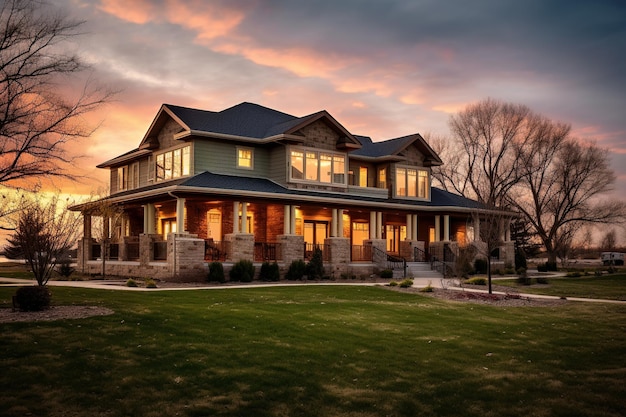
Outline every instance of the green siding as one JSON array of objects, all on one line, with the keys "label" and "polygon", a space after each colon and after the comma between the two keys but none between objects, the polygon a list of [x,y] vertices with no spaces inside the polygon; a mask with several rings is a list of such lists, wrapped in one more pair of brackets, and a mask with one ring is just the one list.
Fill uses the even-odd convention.
[{"label": "green siding", "polygon": [[[207,171],[224,174],[261,177],[267,177],[270,165],[269,153],[267,149],[251,144],[243,144],[239,145],[234,142],[223,141],[207,139],[197,139],[194,143],[193,152],[194,156],[193,169],[194,175]],[[253,170],[237,168],[236,163],[237,146],[254,149],[253,162]]]}]

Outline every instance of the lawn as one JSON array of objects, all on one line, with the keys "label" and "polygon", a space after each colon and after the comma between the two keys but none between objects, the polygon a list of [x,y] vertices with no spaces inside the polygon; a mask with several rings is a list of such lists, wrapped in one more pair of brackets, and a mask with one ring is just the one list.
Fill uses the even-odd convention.
[{"label": "lawn", "polygon": [[517,288],[521,292],[528,293],[570,297],[597,298],[626,301],[626,273],[618,273],[616,274],[608,274],[598,277],[594,276],[568,277],[548,278],[548,284],[534,284],[530,286],[518,284],[515,279],[507,280],[495,280],[494,284],[499,285],[503,285]]},{"label": "lawn", "polygon": [[[445,301],[416,294],[396,292],[381,287],[311,286],[159,292],[133,292],[54,287],[52,296],[56,304],[104,305],[116,311],[115,315],[51,322],[0,324],[0,365],[2,370],[0,404],[3,416],[43,415],[52,416],[548,416],[624,416],[626,412],[626,306],[575,302],[556,307],[529,307],[507,308]],[[0,306],[8,307],[15,288],[0,287]]]}]

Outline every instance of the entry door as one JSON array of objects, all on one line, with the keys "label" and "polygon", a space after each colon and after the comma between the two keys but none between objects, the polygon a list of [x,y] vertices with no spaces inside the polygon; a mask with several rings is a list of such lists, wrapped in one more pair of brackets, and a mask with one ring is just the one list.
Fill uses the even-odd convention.
[{"label": "entry door", "polygon": [[162,222],[162,229],[164,238],[167,239],[168,234],[177,232],[177,227],[176,220],[174,219],[163,219]]},{"label": "entry door", "polygon": [[387,251],[391,253],[399,253],[399,242],[406,239],[406,225],[397,225],[387,224],[386,229]]},{"label": "entry door", "polygon": [[328,222],[314,221],[304,221],[304,239],[306,243],[319,245],[324,244],[324,240],[328,235]]},{"label": "entry door", "polygon": [[222,237],[221,212],[216,209],[211,209],[207,214],[207,238],[212,239],[216,241],[221,241]]}]

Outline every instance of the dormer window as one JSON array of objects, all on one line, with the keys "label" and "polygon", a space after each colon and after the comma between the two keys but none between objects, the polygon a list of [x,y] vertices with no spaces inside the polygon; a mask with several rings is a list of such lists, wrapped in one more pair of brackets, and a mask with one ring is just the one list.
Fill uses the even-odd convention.
[{"label": "dormer window", "polygon": [[395,186],[395,191],[396,197],[404,197],[424,199],[430,199],[429,190],[430,186],[429,171],[425,169],[421,169],[413,167],[396,167]]},{"label": "dormer window", "polygon": [[190,150],[190,146],[184,146],[186,147],[176,149],[156,155],[155,160],[155,173],[156,181],[164,181],[190,175],[190,167],[191,163]]}]

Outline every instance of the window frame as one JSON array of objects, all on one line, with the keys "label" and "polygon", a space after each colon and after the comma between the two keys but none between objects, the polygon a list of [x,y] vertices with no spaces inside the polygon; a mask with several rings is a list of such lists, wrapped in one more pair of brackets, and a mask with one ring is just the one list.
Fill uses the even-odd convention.
[{"label": "window frame", "polygon": [[[393,190],[395,198],[412,199],[430,201],[431,195],[431,176],[429,168],[404,165],[396,165],[394,171],[394,185]],[[424,196],[420,195],[420,185],[423,185]],[[413,182],[414,189],[409,189],[409,184]],[[404,180],[402,185],[399,180],[402,176]]]},{"label": "window frame", "polygon": [[[185,177],[190,176],[192,171],[191,168],[192,163],[191,152],[191,145],[187,143],[187,145],[169,149],[154,154],[154,182],[162,182]],[[175,162],[175,157],[179,159]]]},{"label": "window frame", "polygon": [[[295,183],[304,183],[321,185],[347,187],[347,159],[347,154],[328,150],[306,147],[292,146],[287,149],[288,182]],[[322,169],[330,169],[327,174],[322,174]],[[312,167],[316,173],[309,172]],[[298,175],[294,175],[294,170],[297,170]],[[341,172],[338,170],[339,166],[343,168]],[[295,164],[295,158],[299,158]]]},{"label": "window frame", "polygon": [[[254,148],[241,146],[236,146],[236,167],[239,169],[254,170]],[[250,152],[250,159],[242,158],[242,157],[241,152]],[[243,161],[249,161],[249,166],[245,165],[241,163]]]}]

